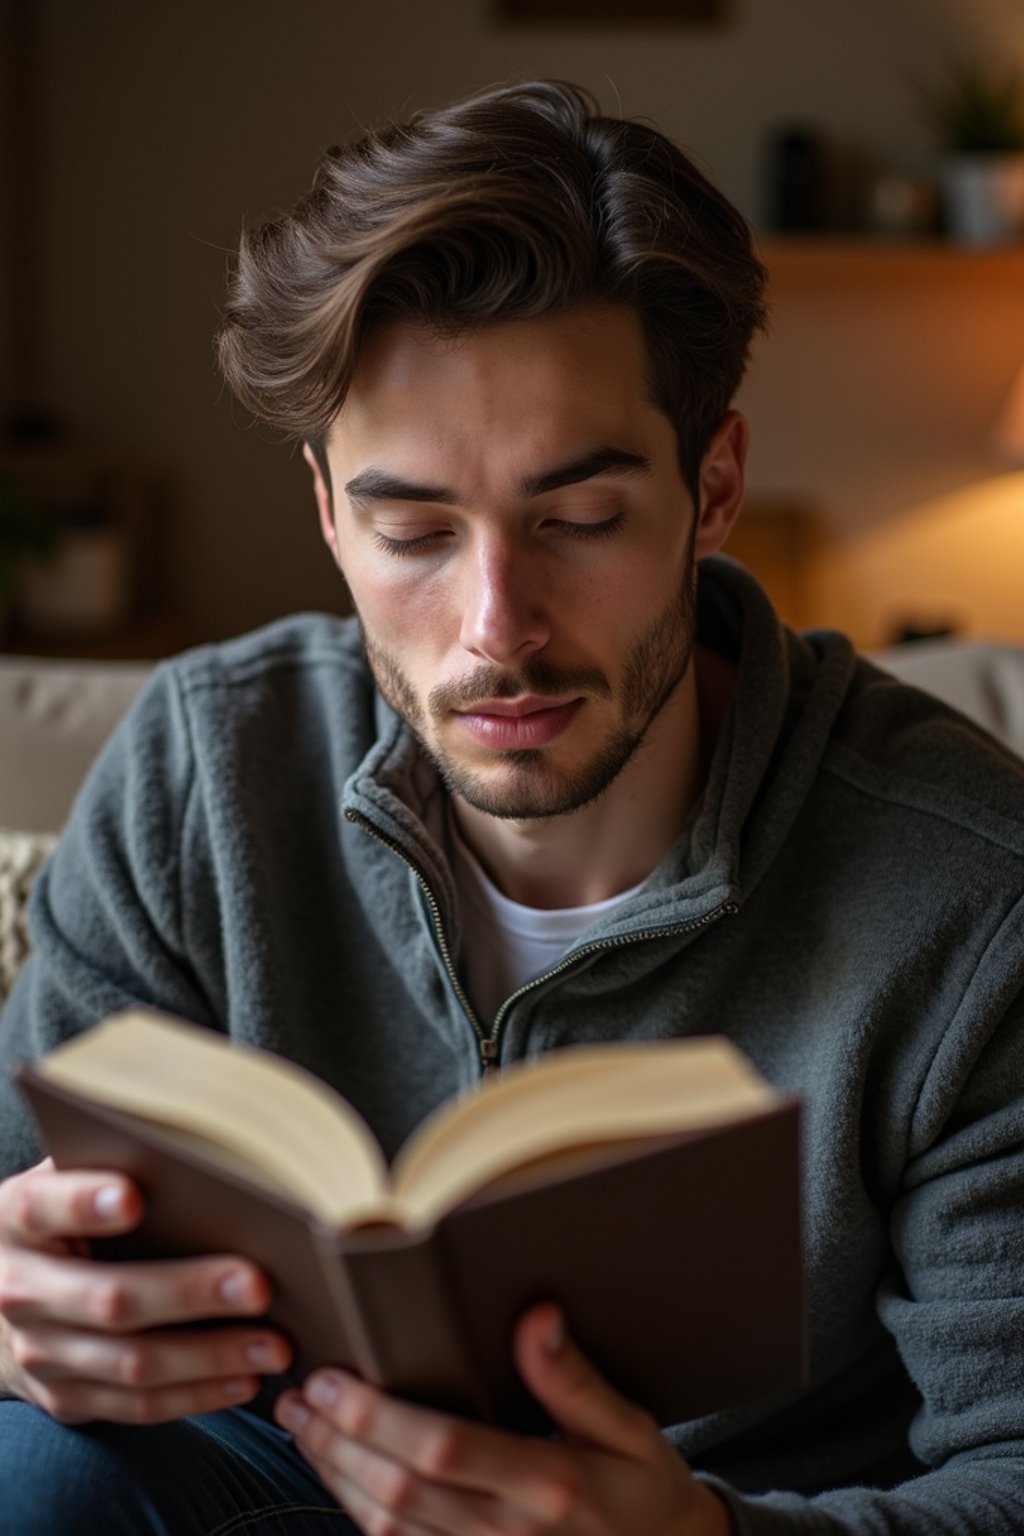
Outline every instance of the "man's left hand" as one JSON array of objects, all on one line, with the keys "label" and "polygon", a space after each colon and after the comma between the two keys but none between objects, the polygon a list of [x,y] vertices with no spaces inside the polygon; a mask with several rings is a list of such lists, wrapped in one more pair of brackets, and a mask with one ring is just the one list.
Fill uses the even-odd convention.
[{"label": "man's left hand", "polygon": [[561,1439],[552,1441],[515,1435],[402,1402],[335,1368],[315,1372],[300,1391],[283,1394],[276,1406],[277,1421],[294,1435],[297,1448],[367,1536],[553,1536],[728,1536],[731,1526],[725,1506],[707,1486],[696,1479],[648,1414],[616,1394],[566,1336],[558,1308],[546,1303],[523,1315],[514,1338],[514,1358],[524,1381],[561,1430]]}]

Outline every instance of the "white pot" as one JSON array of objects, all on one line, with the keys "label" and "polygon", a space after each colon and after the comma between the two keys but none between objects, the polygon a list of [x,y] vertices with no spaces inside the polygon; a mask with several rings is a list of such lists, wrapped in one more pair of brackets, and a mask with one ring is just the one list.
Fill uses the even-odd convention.
[{"label": "white pot", "polygon": [[952,156],[943,165],[943,190],[947,232],[952,242],[974,246],[988,246],[1011,242],[1024,236],[1024,152]]}]

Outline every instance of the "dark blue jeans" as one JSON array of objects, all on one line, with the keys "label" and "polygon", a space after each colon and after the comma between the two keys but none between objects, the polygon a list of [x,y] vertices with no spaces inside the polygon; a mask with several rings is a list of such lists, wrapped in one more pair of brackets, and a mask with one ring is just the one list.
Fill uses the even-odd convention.
[{"label": "dark blue jeans", "polygon": [[0,1401],[0,1531],[6,1536],[210,1536],[355,1536],[357,1530],[292,1446],[288,1436],[267,1420],[243,1409],[226,1410],[165,1425],[142,1428],[103,1424],[63,1427],[37,1408],[17,1401]]}]

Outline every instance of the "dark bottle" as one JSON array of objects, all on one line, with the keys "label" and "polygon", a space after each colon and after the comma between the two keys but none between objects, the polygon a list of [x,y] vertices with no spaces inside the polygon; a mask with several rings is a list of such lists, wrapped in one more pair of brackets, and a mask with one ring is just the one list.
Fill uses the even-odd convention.
[{"label": "dark bottle", "polygon": [[824,147],[821,137],[810,129],[791,127],[777,132],[770,141],[767,162],[768,173],[766,214],[768,227],[780,231],[809,231],[821,229],[824,223],[825,183]]}]

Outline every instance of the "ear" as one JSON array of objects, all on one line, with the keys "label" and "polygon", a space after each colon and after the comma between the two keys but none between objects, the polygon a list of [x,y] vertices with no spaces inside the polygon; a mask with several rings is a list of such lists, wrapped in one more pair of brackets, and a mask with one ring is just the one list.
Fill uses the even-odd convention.
[{"label": "ear", "polygon": [[336,563],[340,564],[337,542],[337,535],[333,512],[332,500],[320,467],[308,443],[304,441],[302,449],[303,456],[312,473],[315,499],[317,505],[321,534]]},{"label": "ear", "polygon": [[700,503],[694,553],[698,559],[714,553],[722,547],[739,513],[743,498],[745,464],[749,438],[749,428],[746,418],[737,411],[729,411],[719,424],[701,464],[700,475]]}]

